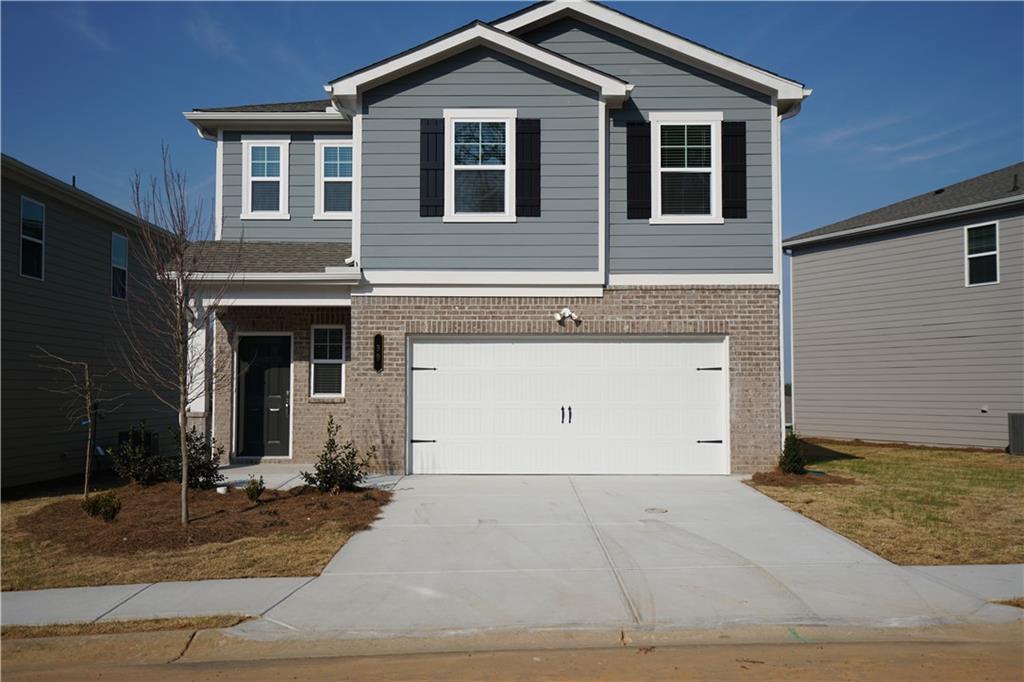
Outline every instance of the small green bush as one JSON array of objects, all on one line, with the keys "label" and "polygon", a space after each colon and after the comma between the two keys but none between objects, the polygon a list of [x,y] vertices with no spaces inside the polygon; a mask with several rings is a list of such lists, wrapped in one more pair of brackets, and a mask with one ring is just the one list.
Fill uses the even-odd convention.
[{"label": "small green bush", "polygon": [[318,457],[312,473],[302,471],[301,476],[307,484],[315,487],[322,492],[336,493],[358,489],[358,484],[365,480],[367,467],[376,457],[376,450],[373,446],[364,454],[360,453],[351,440],[339,446],[337,437],[340,427],[336,425],[332,414],[328,419],[327,436],[323,450]]},{"label": "small green bush", "polygon": [[[211,436],[208,440],[205,434],[199,432],[194,425],[186,435],[186,446],[188,461],[188,486],[192,489],[212,489],[225,480],[225,476],[219,473],[219,465],[224,453],[223,447],[218,445]],[[173,468],[174,480],[180,480],[181,471],[180,458],[175,456]],[[177,446],[174,451],[179,452]]]},{"label": "small green bush", "polygon": [[246,495],[251,502],[256,503],[266,488],[264,480],[262,476],[256,477],[250,474],[249,479],[244,488]]},{"label": "small green bush", "polygon": [[779,460],[779,467],[782,472],[790,474],[797,474],[801,475],[806,473],[806,459],[802,451],[802,443],[797,433],[787,433],[784,443],[783,451]]},{"label": "small green bush", "polygon": [[152,450],[153,437],[143,422],[138,425],[130,425],[126,439],[111,451],[111,461],[113,469],[121,478],[146,486],[172,479],[174,472],[174,463],[172,458],[162,457]]},{"label": "small green bush", "polygon": [[95,494],[82,501],[82,508],[88,515],[94,517],[98,516],[107,522],[113,521],[120,511],[123,504],[113,491],[99,494]]}]

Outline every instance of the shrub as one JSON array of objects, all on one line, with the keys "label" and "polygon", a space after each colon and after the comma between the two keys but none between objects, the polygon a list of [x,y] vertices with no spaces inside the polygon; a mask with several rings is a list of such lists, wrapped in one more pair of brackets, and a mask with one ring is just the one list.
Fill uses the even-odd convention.
[{"label": "shrub", "polygon": [[266,488],[264,480],[262,476],[256,477],[250,474],[249,479],[244,488],[246,495],[251,502],[256,503]]},{"label": "shrub", "polygon": [[169,458],[159,456],[154,447],[155,440],[152,433],[147,431],[144,422],[130,426],[127,435],[111,453],[112,468],[122,478],[146,486],[172,479],[174,473],[173,461]]},{"label": "shrub", "polygon": [[334,493],[356,490],[366,476],[365,468],[376,458],[376,449],[372,446],[363,456],[351,440],[339,446],[337,436],[340,427],[336,425],[331,414],[327,426],[327,437],[323,450],[318,457],[312,473],[301,472],[302,479],[309,485],[316,487],[319,491]]},{"label": "shrub", "polygon": [[802,443],[797,433],[787,433],[784,443],[783,451],[779,460],[779,467],[783,473],[802,475],[806,473],[806,460],[802,450]]},{"label": "shrub", "polygon": [[[224,448],[217,445],[212,436],[208,439],[205,434],[200,432],[194,426],[186,433],[186,446],[188,461],[188,487],[194,489],[212,489],[225,480],[225,476],[219,473],[219,463],[224,454]],[[181,470],[179,457],[175,457],[173,466],[174,480],[180,480]]]},{"label": "shrub", "polygon": [[113,521],[120,511],[122,506],[121,501],[114,492],[105,492],[107,493],[96,494],[89,497],[82,501],[82,508],[88,515],[94,517],[98,516],[107,522]]}]

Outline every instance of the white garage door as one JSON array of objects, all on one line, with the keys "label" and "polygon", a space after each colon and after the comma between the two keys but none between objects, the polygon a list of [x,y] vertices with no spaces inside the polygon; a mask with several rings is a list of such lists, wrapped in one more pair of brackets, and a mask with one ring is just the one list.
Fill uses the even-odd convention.
[{"label": "white garage door", "polygon": [[728,372],[725,340],[693,338],[492,338],[417,338],[410,345],[409,404],[410,470],[415,473],[544,474],[729,474]]}]

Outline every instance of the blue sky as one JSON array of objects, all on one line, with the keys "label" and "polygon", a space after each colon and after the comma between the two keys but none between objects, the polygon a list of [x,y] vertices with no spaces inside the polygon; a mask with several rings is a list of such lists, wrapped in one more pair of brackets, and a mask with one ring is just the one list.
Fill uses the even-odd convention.
[{"label": "blue sky", "polygon": [[[2,25],[2,121],[0,143],[4,152],[66,180],[77,174],[79,187],[128,208],[128,179],[135,170],[151,175],[158,169],[161,140],[169,144],[177,164],[187,172],[195,191],[213,201],[214,145],[199,138],[179,113],[194,107],[321,98],[323,82],[478,18],[488,20],[523,7],[527,3],[4,3],[0,7]],[[804,83],[816,90],[799,116],[783,125],[783,216],[787,236],[1009,164],[1024,158],[1024,3],[609,3],[639,18]]]}]

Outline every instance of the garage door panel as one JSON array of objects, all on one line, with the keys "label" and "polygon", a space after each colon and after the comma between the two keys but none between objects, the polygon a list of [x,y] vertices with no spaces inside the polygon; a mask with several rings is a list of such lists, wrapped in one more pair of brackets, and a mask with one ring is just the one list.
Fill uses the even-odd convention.
[{"label": "garage door panel", "polygon": [[415,339],[411,347],[412,366],[437,369],[411,372],[410,438],[437,442],[411,443],[411,470],[415,473],[692,473],[697,474],[728,473],[726,372],[697,368],[724,367],[725,343],[719,339],[575,338],[566,340],[534,339]]}]

